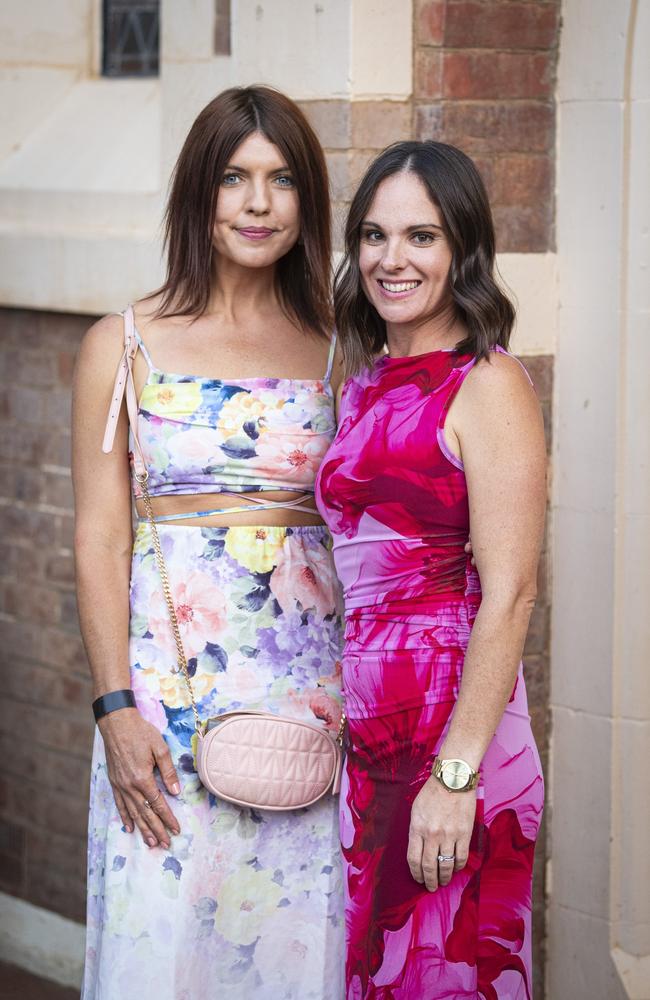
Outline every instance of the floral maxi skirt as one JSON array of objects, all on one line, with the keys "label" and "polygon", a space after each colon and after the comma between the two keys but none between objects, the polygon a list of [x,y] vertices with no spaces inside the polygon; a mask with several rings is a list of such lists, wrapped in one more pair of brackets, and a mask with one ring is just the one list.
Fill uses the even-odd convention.
[{"label": "floral maxi skirt", "polygon": [[[138,830],[130,834],[123,829],[108,779],[102,739],[97,731],[92,766],[88,864],[87,952],[82,1000],[135,1000],[149,994],[160,1000],[210,1000],[227,996],[231,1000],[339,1000],[343,994],[343,897],[336,797],[328,796],[306,810],[273,813],[235,807],[210,795],[197,780],[191,748],[194,723],[185,681],[180,670],[147,524],[138,525],[132,563],[130,641],[131,682],[141,714],[164,734],[182,785],[181,795],[167,798],[181,826],[181,835],[172,837],[170,850],[146,847]],[[198,527],[174,525],[159,529],[201,719],[243,706],[323,723],[335,731],[340,717],[340,598],[325,527]]]}]

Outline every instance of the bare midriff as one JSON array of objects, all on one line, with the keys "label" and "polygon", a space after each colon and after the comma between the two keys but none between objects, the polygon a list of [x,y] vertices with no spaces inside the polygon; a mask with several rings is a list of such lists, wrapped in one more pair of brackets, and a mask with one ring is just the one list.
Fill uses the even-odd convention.
[{"label": "bare midriff", "polygon": [[[188,517],[168,522],[163,522],[158,526],[173,525],[210,527],[252,526],[259,525],[288,527],[295,526],[323,525],[323,521],[316,508],[313,496],[307,496],[301,491],[278,490],[259,492],[250,495],[258,500],[262,499],[266,502],[288,502],[303,497],[302,505],[315,508],[313,515],[303,511],[278,506],[272,509],[262,509],[253,501],[246,499],[249,494],[199,494],[151,497],[154,517],[187,513]],[[192,515],[197,512],[212,510],[216,508],[230,508],[229,513],[197,517]],[[139,517],[146,520],[146,513],[143,501],[137,500],[136,507]],[[234,508],[242,509],[235,512]]]}]

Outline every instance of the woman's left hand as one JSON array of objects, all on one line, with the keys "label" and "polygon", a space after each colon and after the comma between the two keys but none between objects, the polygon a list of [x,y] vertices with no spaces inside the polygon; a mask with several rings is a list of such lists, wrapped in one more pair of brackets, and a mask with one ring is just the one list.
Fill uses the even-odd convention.
[{"label": "woman's left hand", "polygon": [[[426,782],[415,799],[412,807],[407,858],[412,877],[432,892],[449,883],[454,872],[462,870],[467,862],[476,809],[476,791],[454,793],[447,791],[433,775]],[[438,861],[438,854],[455,858],[450,861]]]}]

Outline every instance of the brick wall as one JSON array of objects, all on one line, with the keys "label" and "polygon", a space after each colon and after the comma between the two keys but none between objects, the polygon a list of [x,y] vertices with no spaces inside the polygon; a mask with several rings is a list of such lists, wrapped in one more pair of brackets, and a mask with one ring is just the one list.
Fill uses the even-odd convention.
[{"label": "brick wall", "polygon": [[2,669],[2,698],[0,702],[0,755],[4,763],[0,777],[0,889],[79,921],[84,920],[85,838],[90,747],[93,729],[90,710],[91,682],[77,624],[72,551],[72,495],[69,467],[70,438],[69,433],[70,388],[75,351],[90,320],[84,317],[0,309],[0,539],[0,618]]},{"label": "brick wall", "polygon": [[417,138],[439,138],[458,146],[476,159],[487,185],[494,213],[500,252],[538,252],[553,248],[555,115],[554,94],[560,7],[558,0],[525,0],[516,3],[505,0],[415,0],[414,100],[415,104],[414,132]]}]

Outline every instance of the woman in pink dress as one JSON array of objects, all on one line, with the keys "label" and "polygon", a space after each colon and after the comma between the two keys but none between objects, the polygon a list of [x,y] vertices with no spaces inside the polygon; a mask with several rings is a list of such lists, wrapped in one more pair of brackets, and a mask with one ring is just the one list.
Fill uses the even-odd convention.
[{"label": "woman in pink dress", "polygon": [[[335,283],[337,319],[349,376],[342,393],[338,432],[318,476],[319,505],[333,535],[336,567],[345,591],[346,619],[343,682],[349,726],[349,754],[340,803],[346,894],[347,1000],[456,1000],[463,998],[522,1000],[531,998],[531,891],[533,855],[543,807],[543,778],[528,711],[520,658],[533,605],[545,507],[545,446],[541,410],[524,368],[506,352],[515,312],[493,277],[495,253],[492,219],[484,188],[474,164],[458,149],[436,142],[403,142],[389,148],[370,166],[351,205],[346,232],[346,252]],[[471,532],[476,569],[465,550]]]}]

